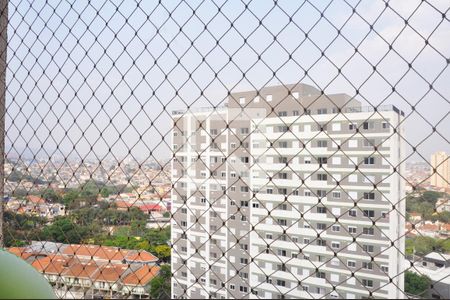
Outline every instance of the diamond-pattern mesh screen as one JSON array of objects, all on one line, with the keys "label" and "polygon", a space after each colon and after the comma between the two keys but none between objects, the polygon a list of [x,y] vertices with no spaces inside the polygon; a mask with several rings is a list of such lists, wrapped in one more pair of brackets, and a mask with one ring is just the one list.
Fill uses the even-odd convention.
[{"label": "diamond-pattern mesh screen", "polygon": [[44,275],[58,298],[438,298],[450,298],[450,171],[449,167],[450,99],[450,3],[444,0],[208,1],[33,1],[2,1],[1,25],[2,61],[2,88],[4,117],[4,199],[0,213],[1,242],[6,250],[18,256]]}]

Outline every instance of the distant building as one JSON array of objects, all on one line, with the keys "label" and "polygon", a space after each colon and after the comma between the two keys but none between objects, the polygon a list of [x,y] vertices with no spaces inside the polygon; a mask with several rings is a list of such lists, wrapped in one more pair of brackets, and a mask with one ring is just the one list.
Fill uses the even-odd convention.
[{"label": "distant building", "polygon": [[18,214],[23,214],[37,216],[50,220],[54,219],[55,217],[62,216],[66,215],[66,209],[65,205],[58,203],[50,203],[39,197],[35,196],[28,196],[25,200],[19,199],[14,198],[9,200],[5,206],[6,210],[12,211]]},{"label": "distant building", "polygon": [[436,208],[436,212],[440,213],[445,211],[450,212],[450,199],[446,198],[439,198],[436,203],[435,208]]},{"label": "distant building", "polygon": [[[449,156],[443,151],[434,153],[431,157],[431,163],[432,167],[431,174],[431,185],[440,188],[448,188],[450,185],[450,177],[449,160]],[[433,168],[436,171],[434,172]]]},{"label": "distant building", "polygon": [[139,206],[139,209],[143,212],[147,214],[150,214],[154,212],[158,212],[160,213],[166,211],[166,208],[161,206],[162,205],[156,204],[147,204]]},{"label": "distant building", "polygon": [[425,298],[442,299],[450,299],[450,255],[435,252],[431,252],[425,256],[419,261],[415,262],[406,261],[405,267],[410,271],[417,273],[419,275],[426,276],[431,279],[432,288],[430,288],[427,295],[421,295]]}]

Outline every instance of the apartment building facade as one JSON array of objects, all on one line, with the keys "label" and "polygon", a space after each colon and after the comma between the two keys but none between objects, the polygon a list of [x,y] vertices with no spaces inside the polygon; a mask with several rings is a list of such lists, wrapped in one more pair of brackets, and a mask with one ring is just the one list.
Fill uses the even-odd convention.
[{"label": "apartment building facade", "polygon": [[432,186],[439,188],[446,188],[450,187],[450,180],[449,155],[442,151],[440,151],[431,155],[431,168],[432,166],[431,173],[430,182]]},{"label": "apartment building facade", "polygon": [[400,163],[404,154],[400,124],[404,114],[394,107],[365,108],[356,100],[345,94],[326,95],[306,84],[268,87],[263,90],[231,94],[226,106],[211,110],[201,110],[186,112],[174,112],[172,179],[173,186],[172,263],[172,293],[175,298],[356,298],[402,298],[403,282],[401,256],[404,246],[404,194]]}]

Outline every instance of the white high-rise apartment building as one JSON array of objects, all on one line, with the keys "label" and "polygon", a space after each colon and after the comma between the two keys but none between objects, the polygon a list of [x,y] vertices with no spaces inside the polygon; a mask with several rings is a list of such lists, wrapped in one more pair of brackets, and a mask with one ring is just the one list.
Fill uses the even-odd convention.
[{"label": "white high-rise apartment building", "polygon": [[362,107],[360,102],[344,94],[325,95],[310,85],[300,84],[265,88],[258,93],[254,91],[231,94],[226,106],[213,110],[198,110],[194,112],[174,112],[173,150],[174,154],[172,169],[173,190],[172,259],[172,294],[177,298],[360,298],[403,298],[403,278],[404,224],[405,204],[402,178],[404,147],[399,126],[404,114],[393,106],[384,106],[377,109]]}]

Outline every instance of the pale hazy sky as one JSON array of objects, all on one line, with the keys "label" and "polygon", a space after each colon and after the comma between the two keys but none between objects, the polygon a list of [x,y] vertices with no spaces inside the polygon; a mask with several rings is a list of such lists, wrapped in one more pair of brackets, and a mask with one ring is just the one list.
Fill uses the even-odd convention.
[{"label": "pale hazy sky", "polygon": [[7,92],[7,146],[27,153],[71,155],[75,157],[96,154],[100,159],[110,150],[121,158],[131,148],[133,154],[142,159],[149,157],[151,150],[156,157],[166,158],[170,152],[161,137],[169,144],[170,111],[188,106],[209,106],[223,102],[228,92],[258,88],[268,85],[303,82],[314,85],[328,93],[347,93],[352,96],[359,90],[358,99],[367,101],[370,105],[392,104],[404,110],[408,117],[405,123],[406,139],[426,158],[436,150],[450,151],[450,72],[448,62],[450,58],[450,3],[446,0],[425,1],[415,0],[390,1],[388,8],[381,0],[291,1],[169,1],[87,1],[26,1],[12,0],[10,6]]}]

